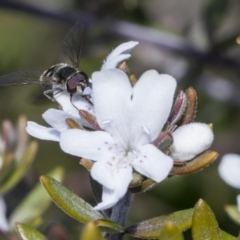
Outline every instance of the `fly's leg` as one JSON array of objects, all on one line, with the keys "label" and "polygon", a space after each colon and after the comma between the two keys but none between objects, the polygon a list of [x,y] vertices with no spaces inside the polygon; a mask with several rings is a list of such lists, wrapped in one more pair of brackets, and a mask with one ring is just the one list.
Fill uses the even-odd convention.
[{"label": "fly's leg", "polygon": [[[59,88],[55,88],[53,92],[53,97],[60,93],[64,91],[63,89]],[[62,110],[63,109],[61,104],[54,98],[54,100],[58,105],[59,109]]]},{"label": "fly's leg", "polygon": [[70,101],[73,107],[76,108],[77,112],[78,111],[80,110],[74,105],[72,97],[73,97],[73,94],[71,92],[70,97]]},{"label": "fly's leg", "polygon": [[[89,104],[93,105],[92,101],[90,99],[90,95],[82,95],[82,96]],[[79,112],[79,109],[74,105],[73,101],[72,97],[73,99],[73,94],[70,94],[70,101],[74,108],[76,108]]]},{"label": "fly's leg", "polygon": [[60,103],[53,97],[64,90],[57,88],[53,89],[55,90],[51,89],[46,90],[43,92],[46,97],[52,101],[57,103],[60,109],[62,109],[62,107]]},{"label": "fly's leg", "polygon": [[51,89],[47,89],[49,90],[46,90],[43,92],[46,97],[50,100],[54,102],[55,102],[55,99],[51,96],[53,96],[53,90]]},{"label": "fly's leg", "polygon": [[91,96],[89,95],[83,95],[82,97],[89,103],[92,105],[93,105],[93,102],[91,100]]}]

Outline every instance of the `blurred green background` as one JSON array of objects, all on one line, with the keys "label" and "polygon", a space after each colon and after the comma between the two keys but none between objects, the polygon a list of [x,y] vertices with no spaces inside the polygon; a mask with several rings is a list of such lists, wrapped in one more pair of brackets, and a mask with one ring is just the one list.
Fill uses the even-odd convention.
[{"label": "blurred green background", "polygon": [[[229,152],[240,153],[240,46],[235,41],[240,32],[240,2],[236,0],[167,0],[124,0],[120,1],[106,0],[90,0],[86,1],[68,0],[18,0],[17,2],[1,1],[0,6],[0,76],[18,70],[37,70],[44,71],[52,65],[61,61],[60,56],[61,41],[75,21],[82,20],[86,26],[86,35],[80,65],[80,69],[84,71],[89,75],[99,69],[103,60],[111,50],[123,42],[135,39],[141,43],[133,50],[131,59],[128,63],[131,69],[138,77],[146,70],[152,68],[175,77],[178,82],[178,89],[185,89],[191,85],[197,90],[199,103],[196,121],[214,124],[215,141],[211,149],[218,151],[220,155],[217,161],[203,171],[192,175],[167,179],[157,187],[145,194],[137,195],[131,209],[128,224],[175,211],[193,207],[199,198],[203,198],[212,208],[222,229],[236,236],[240,228],[228,218],[224,210],[225,204],[236,204],[236,195],[240,192],[228,186],[219,178],[217,167],[222,155]],[[9,215],[16,205],[38,180],[39,176],[45,174],[57,165],[63,165],[66,171],[65,185],[81,197],[94,205],[94,201],[92,197],[87,171],[80,166],[78,158],[67,155],[61,151],[58,144],[53,142],[39,141],[40,147],[36,159],[27,176],[6,197]],[[0,120],[9,119],[15,123],[20,114],[25,114],[29,120],[46,125],[41,116],[43,112],[49,108],[55,108],[56,104],[52,103],[43,96],[43,88],[39,86],[0,87]],[[52,204],[46,215],[46,221],[40,230],[46,232],[49,224],[57,221],[64,224],[69,231],[72,239],[77,239],[81,226]]]}]

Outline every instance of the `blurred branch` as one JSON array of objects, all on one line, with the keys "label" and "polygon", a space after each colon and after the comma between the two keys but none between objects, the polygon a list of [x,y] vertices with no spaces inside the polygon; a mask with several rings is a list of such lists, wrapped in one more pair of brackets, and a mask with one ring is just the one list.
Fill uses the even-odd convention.
[{"label": "blurred branch", "polygon": [[113,21],[105,23],[110,31],[122,36],[144,42],[152,44],[185,56],[191,57],[196,60],[198,60],[204,63],[213,65],[217,67],[227,67],[235,70],[240,73],[240,62],[234,60],[230,58],[211,51],[205,51],[201,50],[196,47],[190,42],[182,38],[175,35],[157,30],[151,29],[141,26],[127,22],[121,21]]},{"label": "blurred branch", "polygon": [[6,8],[23,12],[37,16],[67,23],[72,24],[77,21],[81,21],[87,26],[94,24],[101,24],[110,32],[125,38],[144,42],[155,45],[178,54],[198,60],[204,64],[210,64],[216,67],[224,67],[229,68],[234,70],[238,73],[240,73],[240,62],[237,61],[226,56],[220,55],[218,52],[209,50],[210,51],[204,51],[199,49],[187,40],[181,37],[168,33],[158,30],[150,29],[146,27],[135,24],[129,22],[116,20],[107,18],[101,18],[95,15],[81,12],[76,13],[68,12],[53,11],[45,9],[40,9],[33,6],[18,2],[12,1],[2,0],[0,3],[0,8]]},{"label": "blurred branch", "polygon": [[49,19],[63,22],[68,23],[72,25],[77,21],[81,21],[87,25],[94,23],[96,23],[98,20],[95,16],[88,14],[83,13],[79,14],[79,13],[54,11],[48,9],[44,9],[44,8],[40,9],[31,5],[15,1],[2,0],[1,2],[0,0],[0,8],[5,8],[13,10],[19,11],[30,14],[35,16]]}]

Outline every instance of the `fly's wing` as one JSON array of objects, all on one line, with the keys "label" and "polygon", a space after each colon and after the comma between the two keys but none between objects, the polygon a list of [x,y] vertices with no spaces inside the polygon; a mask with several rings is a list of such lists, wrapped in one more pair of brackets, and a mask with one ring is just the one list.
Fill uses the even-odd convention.
[{"label": "fly's wing", "polygon": [[41,84],[39,80],[41,73],[37,71],[32,71],[28,70],[30,71],[23,71],[15,72],[1,76],[0,77],[0,86],[4,86],[19,85],[39,84]]},{"label": "fly's wing", "polygon": [[83,43],[85,34],[85,27],[83,23],[81,22],[77,22],[70,30],[66,36],[62,43],[62,46],[61,53],[64,58],[70,60],[71,64],[76,68],[78,68],[79,65],[82,48]]}]

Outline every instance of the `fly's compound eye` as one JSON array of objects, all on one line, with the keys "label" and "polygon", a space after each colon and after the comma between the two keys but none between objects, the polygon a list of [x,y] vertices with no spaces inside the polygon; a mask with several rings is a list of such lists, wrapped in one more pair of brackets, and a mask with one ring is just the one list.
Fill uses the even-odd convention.
[{"label": "fly's compound eye", "polygon": [[67,84],[67,91],[72,94],[77,92],[78,90],[79,92],[79,85],[80,87],[81,94],[88,85],[89,87],[89,83],[87,75],[83,72],[80,72],[74,75],[68,80],[66,86]]},{"label": "fly's compound eye", "polygon": [[89,80],[87,75],[85,74],[87,73],[81,72],[80,72],[76,75],[78,75],[78,86],[80,86],[82,92],[83,92],[85,88],[89,86]]}]

